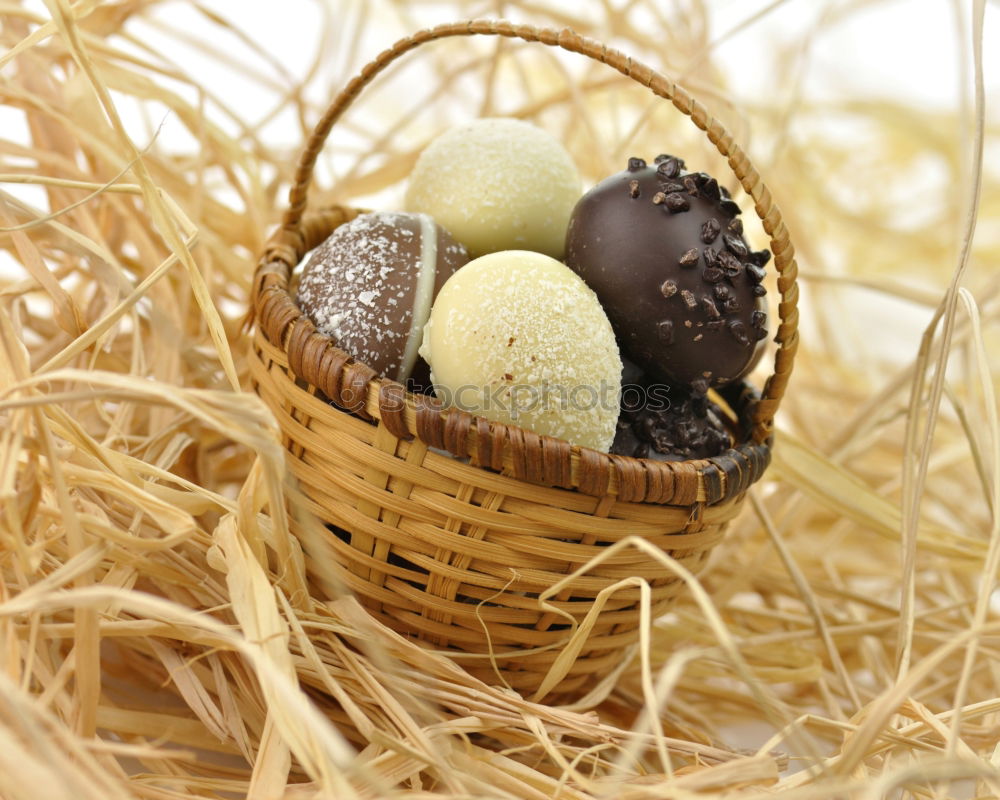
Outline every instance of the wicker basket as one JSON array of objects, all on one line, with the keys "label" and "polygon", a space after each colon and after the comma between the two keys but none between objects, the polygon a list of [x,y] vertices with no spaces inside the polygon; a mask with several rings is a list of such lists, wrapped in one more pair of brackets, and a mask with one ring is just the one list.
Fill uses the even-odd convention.
[{"label": "wicker basket", "polygon": [[[341,564],[343,580],[377,619],[435,649],[445,651],[473,674],[535,697],[576,695],[624,663],[638,637],[643,595],[652,615],[665,611],[683,585],[678,573],[639,548],[623,546],[608,554],[608,545],[636,535],[695,573],[739,509],[746,490],[768,465],[773,418],[787,383],[797,345],[796,274],[793,250],[779,212],[757,172],[721,125],[675,83],[618,52],[566,30],[549,30],[495,21],[473,21],[439,26],[400,41],[363,69],[336,98],[315,129],[301,158],[283,224],[269,242],[255,276],[252,311],[256,320],[251,359],[252,384],[277,416],[290,456],[288,462],[310,511],[328,524],[329,544]],[[412,395],[341,351],[298,310],[289,294],[290,276],[305,254],[358,212],[340,207],[306,213],[306,198],[316,158],[335,122],[363,89],[389,63],[418,46],[441,38],[477,34],[498,35],[560,47],[605,63],[669,101],[708,134],[750,196],[769,236],[781,296],[775,368],[761,396],[743,385],[723,394],[738,418],[735,428],[738,446],[718,458],[666,463],[603,454],[453,409],[445,410],[432,398]],[[580,568],[600,554],[609,556],[584,571]],[[587,616],[602,591],[599,612]]]}]

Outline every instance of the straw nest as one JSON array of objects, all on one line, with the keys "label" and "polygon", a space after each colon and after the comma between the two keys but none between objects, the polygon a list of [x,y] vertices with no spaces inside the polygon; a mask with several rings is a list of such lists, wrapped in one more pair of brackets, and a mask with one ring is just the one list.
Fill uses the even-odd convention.
[{"label": "straw nest", "polygon": [[[814,35],[774,53],[782,83],[735,103],[714,57],[731,38],[710,29],[703,4],[609,3],[476,2],[303,4],[302,42],[316,61],[294,72],[269,45],[200,3],[5,3],[0,34],[0,792],[3,798],[359,797],[540,798],[983,798],[1000,796],[1000,623],[995,590],[1000,553],[1000,443],[995,392],[1000,301],[998,171],[983,168],[982,152],[996,154],[998,129],[983,116],[980,1],[962,46],[973,58],[957,111],[935,111],[888,100],[815,101],[799,82]],[[804,298],[802,349],[779,424],[773,465],[703,572],[669,616],[649,622],[635,661],[581,705],[550,707],[489,686],[372,621],[326,569],[322,588],[307,583],[301,544],[289,535],[289,516],[310,530],[286,475],[275,423],[259,398],[244,390],[247,337],[242,325],[255,258],[282,205],[297,151],[322,102],[367,58],[399,36],[440,20],[499,15],[549,26],[569,25],[679,78],[744,141],[779,201],[799,250]],[[589,180],[608,174],[627,156],[671,149],[716,175],[726,171],[688,123],[618,77],[565,56],[502,42],[446,43],[386,76],[325,153],[316,200],[364,205],[392,203],[419,149],[441,126],[474,115],[503,114],[533,119],[562,137]],[[252,108],[221,79],[199,77],[196,55],[258,88]],[[861,148],[843,139],[843,131],[861,131]]]}]

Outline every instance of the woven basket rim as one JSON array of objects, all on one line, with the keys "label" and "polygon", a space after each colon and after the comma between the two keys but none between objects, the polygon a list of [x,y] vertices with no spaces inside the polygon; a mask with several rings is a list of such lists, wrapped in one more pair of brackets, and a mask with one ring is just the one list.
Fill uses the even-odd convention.
[{"label": "woven basket rim", "polygon": [[[476,20],[442,24],[401,39],[362,69],[332,101],[307,142],[299,162],[282,225],[269,237],[255,275],[250,314],[270,343],[286,351],[290,370],[347,412],[382,423],[397,438],[419,438],[428,445],[471,460],[472,465],[505,471],[534,483],[573,489],[589,494],[645,503],[722,503],[738,497],[761,476],[770,460],[774,415],[786,390],[798,344],[797,273],[794,251],[780,213],[760,175],[724,127],[681,87],[639,62],[568,29],[554,30],[496,20]],[[399,383],[381,377],[340,349],[303,314],[289,295],[290,276],[307,252],[317,246],[335,228],[362,212],[337,206],[307,213],[306,206],[316,160],[334,125],[368,83],[398,57],[423,44],[450,36],[499,35],[557,47],[601,61],[668,100],[695,123],[718,149],[755,204],[754,209],[769,236],[781,294],[774,369],[759,396],[745,383],[733,385],[740,391],[734,408],[747,437],[720,457],[668,462],[607,454],[450,408],[429,396],[409,394]]]},{"label": "woven basket rim", "polygon": [[627,502],[713,505],[738,497],[763,474],[770,461],[771,437],[760,443],[752,441],[753,415],[759,402],[759,392],[744,380],[724,387],[718,393],[736,415],[733,447],[717,457],[676,461],[661,461],[604,453],[550,436],[540,435],[512,424],[489,420],[444,404],[432,396],[409,393],[401,383],[377,375],[374,370],[338,347],[334,340],[322,333],[292,299],[290,288],[292,272],[307,252],[323,241],[331,230],[363,212],[356,209],[335,207],[303,215],[296,245],[290,244],[284,228],[275,232],[258,273],[258,288],[255,292],[255,318],[260,332],[271,344],[287,353],[290,371],[332,401],[331,413],[350,413],[370,421],[379,421],[398,439],[420,438],[425,444],[469,460],[473,466],[506,472],[533,483],[577,490],[596,496],[613,495]]}]

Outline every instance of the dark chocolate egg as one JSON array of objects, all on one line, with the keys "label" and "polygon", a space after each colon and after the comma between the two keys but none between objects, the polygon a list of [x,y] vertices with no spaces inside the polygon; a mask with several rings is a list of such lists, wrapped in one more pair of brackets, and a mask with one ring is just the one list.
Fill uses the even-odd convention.
[{"label": "dark chocolate egg", "polygon": [[366,213],[337,228],[313,253],[305,267],[297,292],[298,305],[320,331],[334,339],[339,347],[381,375],[400,382],[429,383],[429,368],[417,353],[434,298],[447,279],[470,259],[463,246],[428,215],[390,212]]},{"label": "dark chocolate egg", "polygon": [[622,352],[653,378],[699,392],[731,382],[748,371],[758,340],[767,337],[766,313],[757,302],[765,292],[762,282],[769,251],[752,251],[743,236],[738,207],[716,180],[704,173],[685,173],[682,159],[661,154],[651,166],[639,158],[630,158],[628,169],[599,183],[581,198],[572,213],[567,234],[566,261],[598,295],[615,330]]}]

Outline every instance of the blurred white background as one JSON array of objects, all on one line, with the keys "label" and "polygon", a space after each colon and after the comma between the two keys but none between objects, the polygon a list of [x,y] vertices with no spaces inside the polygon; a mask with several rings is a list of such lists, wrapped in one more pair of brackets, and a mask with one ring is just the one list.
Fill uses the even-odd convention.
[{"label": "blurred white background", "polygon": [[[580,0],[568,7],[576,17],[611,26],[617,9],[633,8],[632,22],[639,27],[652,7],[664,19],[705,19],[709,49],[687,63],[666,52],[663,60],[678,65],[673,77],[695,76],[707,59],[722,73],[734,108],[782,110],[833,102],[914,104],[929,113],[958,111],[948,138],[961,143],[971,165],[972,117],[972,0],[666,0],[644,4],[620,0]],[[454,18],[451,7],[431,0],[301,0],[228,2],[224,0],[166,0],[148,5],[142,23],[128,26],[120,46],[144,57],[163,48],[213,96],[199,97],[186,81],[162,81],[186,99],[205,108],[208,118],[234,135],[254,138],[293,161],[320,109],[359,67],[402,35]],[[912,351],[930,315],[929,309],[875,294],[858,293],[859,309],[889,303],[894,325],[875,331],[865,330],[864,319],[878,315],[860,311],[856,341],[844,346],[884,347],[888,355]],[[119,108],[138,147],[152,143],[165,150],[197,156],[198,144],[178,118],[156,102],[141,107],[126,97]],[[923,174],[894,175],[886,200],[917,225],[928,204],[908,200],[930,197],[949,181],[942,163],[929,163]],[[1000,49],[989,44],[997,42],[1000,3],[986,4],[984,68],[988,120],[998,121],[997,109],[988,102],[1000,96]],[[466,4],[471,16],[507,16],[519,22],[554,25],[553,3],[529,18],[521,7],[495,1]],[[831,114],[821,122],[847,145],[864,148],[866,130],[854,120]],[[767,170],[775,141],[750,140],[749,151],[770,183],[781,181]],[[29,137],[22,115],[0,106],[0,123],[11,136]],[[9,190],[48,212],[44,189],[20,185]],[[986,170],[1000,172],[1000,153],[986,151]],[[305,111],[288,99],[304,81]],[[794,138],[803,123],[790,113],[787,133]],[[27,2],[43,18],[49,14],[42,0]],[[823,269],[843,267],[831,250]],[[0,254],[0,272],[17,268]],[[411,74],[417,91],[422,74],[416,65]],[[828,191],[850,191],[850,187],[831,182]],[[349,42],[337,32],[363,31]],[[960,231],[952,233],[957,259]],[[979,230],[978,236],[1000,236],[1000,232]],[[615,31],[609,27],[606,40],[615,43]]]}]

